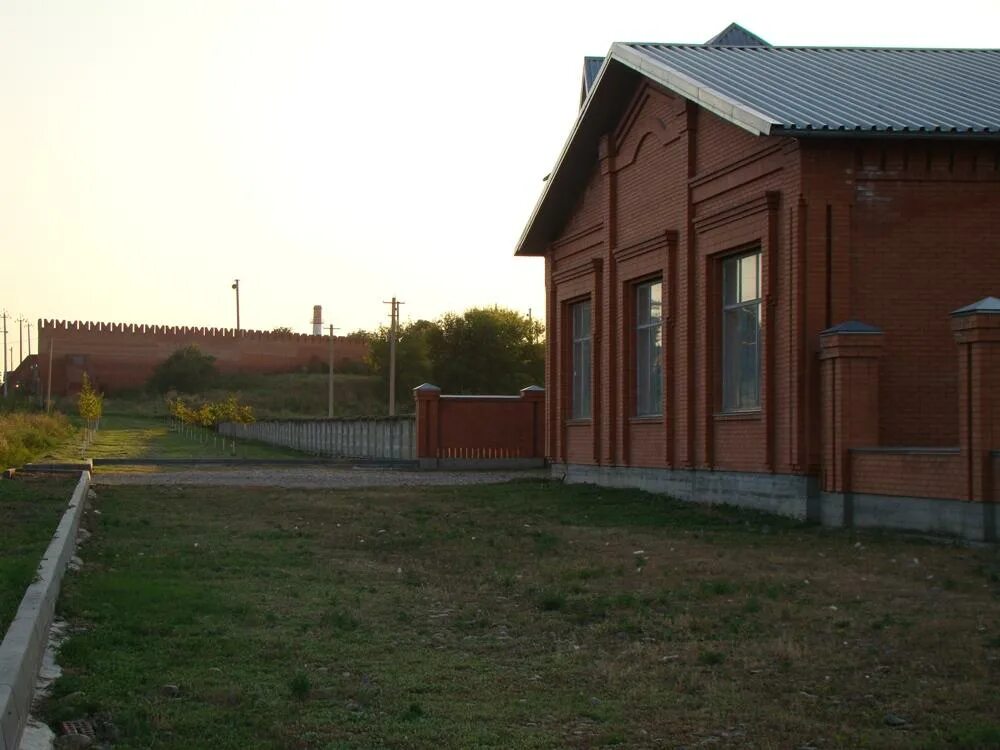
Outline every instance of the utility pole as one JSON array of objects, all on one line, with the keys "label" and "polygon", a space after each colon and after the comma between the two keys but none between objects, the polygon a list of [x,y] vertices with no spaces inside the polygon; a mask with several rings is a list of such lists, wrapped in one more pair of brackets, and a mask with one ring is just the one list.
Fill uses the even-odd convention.
[{"label": "utility pole", "polygon": [[27,322],[23,315],[16,320],[19,324],[19,353],[18,364],[23,361],[24,357],[23,350],[23,333],[24,323]]},{"label": "utility pole", "polygon": [[6,310],[3,310],[0,316],[3,322],[3,354],[4,358],[3,377],[3,394],[5,398],[8,396],[8,379],[7,375],[8,371],[8,361],[7,357],[8,353],[7,342],[7,320],[9,316]]},{"label": "utility pole", "polygon": [[333,331],[338,329],[330,324],[328,328],[329,330],[329,371],[328,384],[329,388],[328,397],[328,417],[333,419],[334,413],[334,336]]},{"label": "utility pole", "polygon": [[50,345],[48,366],[47,373],[47,388],[46,409],[46,413],[50,413],[52,408],[52,399],[51,395],[52,391],[52,370],[53,356],[54,340],[50,337]]},{"label": "utility pole", "polygon": [[231,288],[235,290],[236,306],[236,331],[237,337],[239,337],[240,331],[240,312],[239,289],[239,279],[236,278]]},{"label": "utility pole", "polygon": [[391,321],[389,341],[390,357],[389,409],[389,416],[395,416],[396,412],[395,398],[396,370],[396,349],[398,334],[399,310],[399,306],[404,303],[393,297],[391,301],[385,301],[382,303],[391,305]]},{"label": "utility pole", "polygon": [[28,334],[28,356],[30,357],[32,352],[31,351],[31,327],[32,327],[30,322],[26,321],[26,326]]}]

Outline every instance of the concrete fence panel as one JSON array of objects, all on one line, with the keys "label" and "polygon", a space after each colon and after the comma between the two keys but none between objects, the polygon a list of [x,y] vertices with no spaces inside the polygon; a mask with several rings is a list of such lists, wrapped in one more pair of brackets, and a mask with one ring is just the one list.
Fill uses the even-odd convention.
[{"label": "concrete fence panel", "polygon": [[414,417],[261,421],[249,424],[221,423],[218,429],[221,435],[239,440],[252,440],[316,455],[338,458],[356,458],[390,460],[414,460],[416,456]]}]

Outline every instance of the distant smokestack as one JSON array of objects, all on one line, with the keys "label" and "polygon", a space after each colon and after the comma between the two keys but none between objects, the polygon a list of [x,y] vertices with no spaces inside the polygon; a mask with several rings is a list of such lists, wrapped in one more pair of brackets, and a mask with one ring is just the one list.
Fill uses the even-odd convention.
[{"label": "distant smokestack", "polygon": [[312,330],[313,335],[322,335],[322,309],[321,305],[314,305],[313,310],[313,332]]}]

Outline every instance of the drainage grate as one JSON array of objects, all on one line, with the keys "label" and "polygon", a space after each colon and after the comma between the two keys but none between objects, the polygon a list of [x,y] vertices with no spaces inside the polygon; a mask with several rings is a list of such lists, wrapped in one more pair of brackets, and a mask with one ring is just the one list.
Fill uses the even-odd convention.
[{"label": "drainage grate", "polygon": [[66,721],[61,723],[61,730],[63,735],[76,734],[84,735],[90,737],[96,737],[95,731],[90,721],[86,720],[75,720],[71,721]]}]

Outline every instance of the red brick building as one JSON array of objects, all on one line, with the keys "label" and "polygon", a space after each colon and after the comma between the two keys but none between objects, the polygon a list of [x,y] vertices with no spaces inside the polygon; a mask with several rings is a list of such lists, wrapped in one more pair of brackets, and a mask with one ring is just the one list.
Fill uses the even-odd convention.
[{"label": "red brick building", "polygon": [[985,299],[1000,294],[1000,50],[917,50],[772,47],[735,25],[705,45],[614,44],[598,70],[588,62],[581,113],[517,247],[517,254],[545,256],[547,300],[546,454],[566,479],[651,488],[685,498],[743,504],[837,524],[893,526],[996,539],[995,503],[1000,495],[1000,301]]}]

